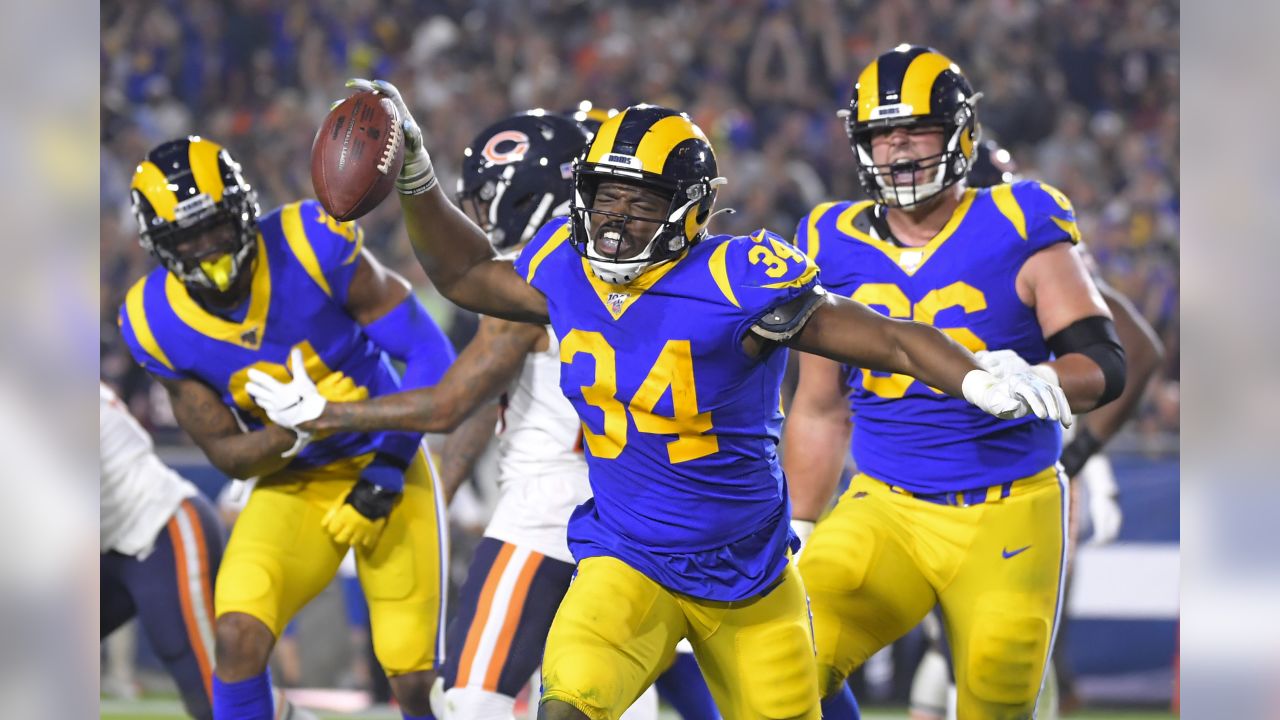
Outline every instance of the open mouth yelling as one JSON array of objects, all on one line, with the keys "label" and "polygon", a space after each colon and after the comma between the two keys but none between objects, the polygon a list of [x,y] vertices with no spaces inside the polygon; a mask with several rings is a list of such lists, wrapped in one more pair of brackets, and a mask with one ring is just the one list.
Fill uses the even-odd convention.
[{"label": "open mouth yelling", "polygon": [[597,232],[595,246],[597,253],[604,257],[613,258],[625,258],[632,254],[635,248],[635,243],[624,235],[620,226],[612,224],[601,227]]}]

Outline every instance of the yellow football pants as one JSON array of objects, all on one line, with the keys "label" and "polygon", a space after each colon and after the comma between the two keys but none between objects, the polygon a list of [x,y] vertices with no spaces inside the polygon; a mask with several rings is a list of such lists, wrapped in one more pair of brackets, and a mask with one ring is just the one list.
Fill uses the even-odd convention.
[{"label": "yellow football pants", "polygon": [[958,690],[957,707],[959,720],[1029,718],[1043,680],[1044,670],[1057,624],[1065,561],[1068,495],[1055,467],[1013,483],[1009,496],[1000,498],[1000,487],[992,488],[984,503],[966,506],[932,504],[865,475],[857,475],[830,515],[819,524],[800,555],[799,568],[810,596],[817,649],[819,682],[823,696],[836,692],[849,674],[877,651],[915,627],[936,604],[940,603],[952,648]]},{"label": "yellow football pants", "polygon": [[574,706],[594,720],[615,719],[670,665],[678,641],[687,636],[722,717],[738,720],[797,718],[818,720],[820,711],[812,638],[803,585],[794,564],[788,565],[779,582],[763,595],[737,602],[703,601],[670,591],[612,556],[584,559],[552,622],[543,659],[543,701],[558,700]]},{"label": "yellow football pants", "polygon": [[[263,622],[277,638],[294,614],[328,585],[349,548],[336,544],[319,523],[332,504],[349,492],[372,453],[304,471],[284,471],[258,481],[230,536],[215,586],[215,605],[217,616],[232,612],[245,613]],[[382,535],[372,550],[355,550],[359,578],[369,605],[372,638],[375,654],[389,676],[430,669],[443,657],[443,583],[447,546],[441,533],[446,527],[430,461],[420,450],[405,475],[404,494],[389,516]]]}]

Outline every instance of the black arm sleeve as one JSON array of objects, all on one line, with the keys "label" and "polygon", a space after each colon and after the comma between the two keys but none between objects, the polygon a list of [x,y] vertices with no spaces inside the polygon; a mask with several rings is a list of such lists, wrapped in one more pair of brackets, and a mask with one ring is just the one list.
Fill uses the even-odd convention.
[{"label": "black arm sleeve", "polygon": [[1072,353],[1082,354],[1094,361],[1102,371],[1105,383],[1103,393],[1096,405],[1101,406],[1117,398],[1124,389],[1126,371],[1125,356],[1113,320],[1104,316],[1090,316],[1077,321],[1047,339],[1047,344],[1056,357]]}]

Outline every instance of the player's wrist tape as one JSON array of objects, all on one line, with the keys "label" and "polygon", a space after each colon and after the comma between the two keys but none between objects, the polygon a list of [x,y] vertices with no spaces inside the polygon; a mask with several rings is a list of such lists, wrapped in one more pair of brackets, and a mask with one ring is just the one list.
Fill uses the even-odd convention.
[{"label": "player's wrist tape", "polygon": [[290,448],[281,454],[281,458],[291,458],[299,454],[310,442],[313,438],[313,434],[304,430],[293,429],[295,436],[295,442]]},{"label": "player's wrist tape", "polygon": [[425,149],[421,149],[405,159],[401,172],[395,183],[397,190],[403,195],[417,195],[427,192],[438,183],[431,160]]},{"label": "player's wrist tape", "polygon": [[1088,430],[1082,423],[1073,440],[1064,447],[1060,457],[1060,461],[1068,478],[1076,476],[1090,458],[1100,450],[1102,445],[1101,441]]},{"label": "player's wrist tape", "polygon": [[400,497],[400,493],[380,487],[369,481],[362,479],[357,482],[352,490],[345,499],[346,503],[350,505],[365,518],[372,520],[384,518],[389,515]]}]

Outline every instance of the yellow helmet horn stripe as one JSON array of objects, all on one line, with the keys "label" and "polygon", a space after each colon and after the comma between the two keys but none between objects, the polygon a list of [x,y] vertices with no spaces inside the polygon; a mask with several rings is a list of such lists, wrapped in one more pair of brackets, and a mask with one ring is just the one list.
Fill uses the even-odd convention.
[{"label": "yellow helmet horn stripe", "polygon": [[650,127],[637,147],[636,155],[645,171],[657,174],[662,174],[668,157],[673,149],[680,143],[691,138],[696,138],[706,141],[705,135],[688,119],[679,115],[670,115],[659,120]]},{"label": "yellow helmet horn stripe", "polygon": [[627,114],[625,110],[604,122],[592,142],[588,153],[587,162],[592,163],[598,163],[612,150],[618,130]]},{"label": "yellow helmet horn stripe", "polygon": [[219,166],[219,157],[222,147],[215,143],[201,139],[191,141],[189,149],[189,159],[194,181],[199,191],[208,194],[214,202],[221,202],[224,190],[224,184]]},{"label": "yellow helmet horn stripe", "polygon": [[155,164],[149,161],[144,161],[137,167],[130,188],[137,190],[145,197],[159,217],[171,222],[176,219],[175,210],[178,200],[165,175]]},{"label": "yellow helmet horn stripe", "polygon": [[912,60],[905,73],[902,83],[900,102],[912,107],[912,115],[923,115],[931,113],[931,96],[934,83],[942,71],[950,68],[959,73],[958,69],[951,60],[940,54],[933,52],[928,52],[920,55]]},{"label": "yellow helmet horn stripe", "polygon": [[857,122],[865,122],[869,120],[871,113],[879,104],[879,76],[878,59],[869,64],[859,77],[856,86],[858,97]]}]

